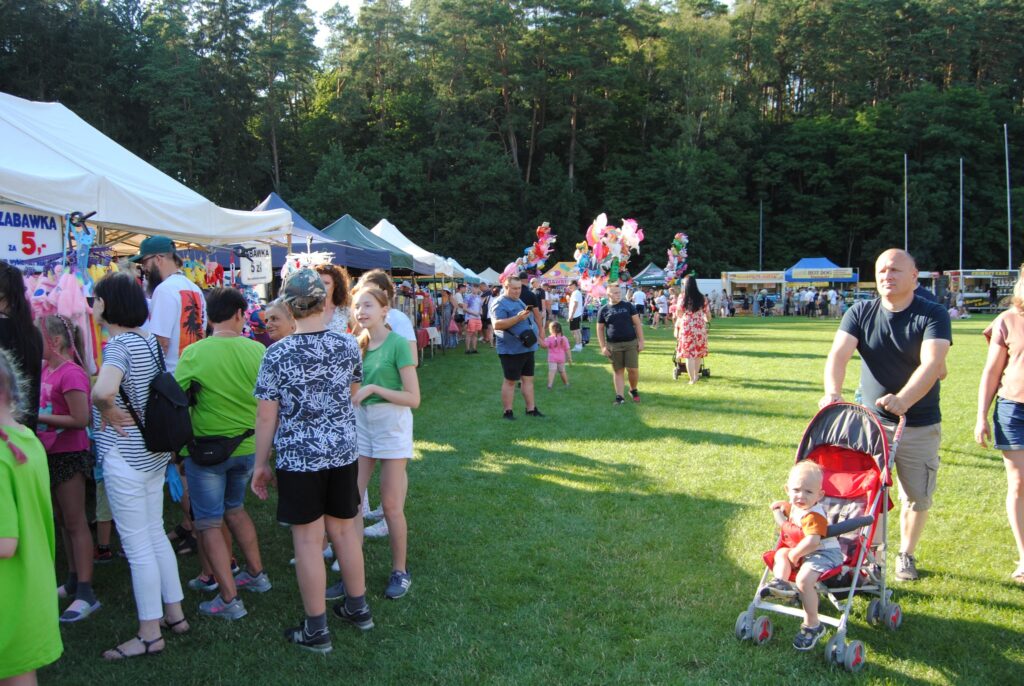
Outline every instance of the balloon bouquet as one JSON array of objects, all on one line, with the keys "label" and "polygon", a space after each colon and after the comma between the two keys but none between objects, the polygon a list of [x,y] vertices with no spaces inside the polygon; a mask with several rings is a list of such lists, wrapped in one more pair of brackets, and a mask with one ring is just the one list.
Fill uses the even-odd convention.
[{"label": "balloon bouquet", "polygon": [[499,277],[499,282],[504,283],[506,279],[524,272],[540,272],[551,253],[553,245],[556,241],[556,237],[547,221],[536,229],[537,240],[525,249],[523,255],[507,265]]},{"label": "balloon bouquet", "polygon": [[593,298],[599,299],[605,296],[607,283],[628,282],[632,279],[626,266],[633,251],[639,253],[639,245],[645,236],[635,219],[623,219],[621,228],[609,225],[606,214],[602,213],[594,221],[586,231],[585,240],[577,244],[574,256],[577,270],[580,275],[580,288]]},{"label": "balloon bouquet", "polygon": [[664,270],[665,274],[666,286],[678,285],[681,281],[688,267],[687,262],[688,253],[687,249],[688,243],[688,236],[684,233],[678,231],[673,238],[671,245],[667,251],[668,261]]}]

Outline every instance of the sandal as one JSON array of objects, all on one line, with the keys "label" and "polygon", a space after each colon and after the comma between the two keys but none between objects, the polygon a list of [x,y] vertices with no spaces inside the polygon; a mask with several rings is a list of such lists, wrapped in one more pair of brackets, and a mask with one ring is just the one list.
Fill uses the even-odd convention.
[{"label": "sandal", "polygon": [[138,635],[134,638],[141,643],[145,650],[141,653],[129,654],[124,652],[120,645],[103,653],[104,660],[113,661],[123,660],[143,656],[155,656],[163,653],[163,647],[159,650],[152,650],[152,646],[159,642],[164,640],[162,636],[149,641],[143,639]]},{"label": "sandal", "polygon": [[[159,625],[162,629],[166,629],[177,635],[186,634],[191,628],[186,617],[182,616],[182,618],[173,622],[169,622],[166,618],[162,618],[159,623]],[[184,624],[184,627],[180,628],[175,628]]]},{"label": "sandal", "polygon": [[176,553],[179,555],[186,555],[196,552],[198,548],[197,542],[192,532],[186,530],[187,532],[187,536],[183,538],[179,539],[179,543],[176,547]]},{"label": "sandal", "polygon": [[179,524],[175,528],[175,529],[167,534],[167,538],[171,541],[182,540],[192,536],[192,531]]}]

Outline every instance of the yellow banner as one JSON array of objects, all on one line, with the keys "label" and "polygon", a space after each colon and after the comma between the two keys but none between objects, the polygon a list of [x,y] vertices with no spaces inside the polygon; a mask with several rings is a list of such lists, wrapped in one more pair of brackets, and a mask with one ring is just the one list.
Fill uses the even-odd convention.
[{"label": "yellow banner", "polygon": [[837,268],[833,269],[792,269],[792,279],[805,279],[822,280],[827,281],[841,279],[849,279],[853,277],[853,268]]}]

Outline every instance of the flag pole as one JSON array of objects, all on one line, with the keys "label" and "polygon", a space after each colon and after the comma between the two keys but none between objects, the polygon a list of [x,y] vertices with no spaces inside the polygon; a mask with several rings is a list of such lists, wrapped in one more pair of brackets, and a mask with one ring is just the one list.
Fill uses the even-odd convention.
[{"label": "flag pole", "polygon": [[908,237],[909,229],[908,206],[908,156],[905,152],[904,157],[904,209],[904,250],[909,252],[909,244]]},{"label": "flag pole", "polygon": [[959,161],[959,186],[960,190],[959,199],[959,283],[960,292],[963,293],[964,284],[963,257],[964,216],[963,171],[963,158],[961,157]]},{"label": "flag pole", "polygon": [[1008,126],[1004,122],[1004,147],[1005,165],[1006,187],[1007,227],[1008,270],[1013,270],[1012,247],[1012,223],[1011,200],[1011,190],[1010,169],[1008,139]]}]

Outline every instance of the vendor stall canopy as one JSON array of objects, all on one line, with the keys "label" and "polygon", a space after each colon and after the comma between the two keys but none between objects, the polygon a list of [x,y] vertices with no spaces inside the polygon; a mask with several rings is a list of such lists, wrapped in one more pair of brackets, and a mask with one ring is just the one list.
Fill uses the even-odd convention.
[{"label": "vendor stall canopy", "polygon": [[98,227],[132,233],[167,235],[175,240],[206,244],[232,244],[252,240],[283,239],[291,231],[292,215],[283,209],[254,212],[222,208],[147,163],[98,131],[61,104],[33,102],[0,92],[0,200],[61,216],[73,211],[96,212],[88,222]]},{"label": "vendor stall canopy", "polygon": [[855,283],[859,278],[857,269],[840,267],[824,257],[803,258],[785,272],[785,281],[793,283],[826,282],[834,282]]}]

